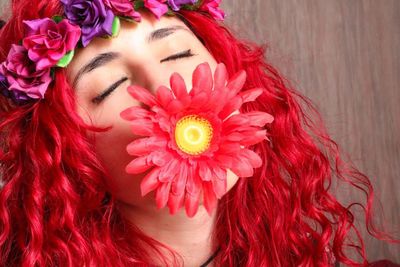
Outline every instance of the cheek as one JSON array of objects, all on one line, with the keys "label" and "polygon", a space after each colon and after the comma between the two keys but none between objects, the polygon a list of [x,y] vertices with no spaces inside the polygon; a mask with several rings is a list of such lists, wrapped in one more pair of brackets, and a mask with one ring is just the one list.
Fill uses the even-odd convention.
[{"label": "cheek", "polygon": [[95,141],[95,151],[98,157],[103,164],[109,174],[108,181],[109,189],[116,198],[124,202],[136,204],[146,200],[146,198],[142,198],[140,192],[140,182],[145,174],[141,174],[136,176],[125,172],[125,168],[134,157],[127,153],[126,148],[128,144],[138,137],[133,134],[129,123],[120,117],[119,113],[129,107],[140,105],[137,101],[130,96],[126,89],[125,85],[117,89],[95,109],[91,109],[82,105],[78,106],[78,112],[87,124],[99,127],[112,127],[108,131],[102,132],[94,133]]},{"label": "cheek", "polygon": [[113,124],[113,128],[109,131],[105,133],[98,133],[96,136],[95,146],[96,152],[109,174],[108,181],[108,185],[113,195],[119,200],[123,202],[136,205],[140,205],[141,202],[149,201],[150,196],[148,194],[145,198],[141,197],[140,188],[140,183],[142,179],[147,173],[136,175],[129,174],[125,172],[125,168],[134,157],[130,155],[126,152],[126,147],[130,142],[136,138],[131,132],[130,126],[125,122],[121,122],[117,118],[117,122]]}]

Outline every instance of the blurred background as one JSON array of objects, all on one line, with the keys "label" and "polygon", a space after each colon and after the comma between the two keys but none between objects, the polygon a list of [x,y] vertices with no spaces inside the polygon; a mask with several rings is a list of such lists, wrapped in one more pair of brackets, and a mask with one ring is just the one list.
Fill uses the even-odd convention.
[{"label": "blurred background", "polygon": [[[223,0],[223,7],[227,14],[226,22],[238,36],[269,46],[266,53],[267,61],[279,70],[292,86],[309,98],[316,104],[324,119],[329,132],[334,140],[339,144],[343,152],[348,154],[359,169],[370,177],[376,191],[376,197],[380,201],[375,203],[376,223],[386,225],[386,229],[400,239],[400,0]],[[363,226],[362,209],[354,209],[361,232],[366,242],[367,253],[370,260],[387,259],[400,263],[400,246],[388,244],[370,237]],[[358,192],[340,187],[336,192],[337,197],[344,202],[363,196]],[[7,7],[8,0],[0,0],[0,9],[3,13]]]},{"label": "blurred background", "polygon": [[[227,14],[226,22],[240,37],[252,40],[259,44],[267,44],[266,60],[272,65],[287,79],[290,85],[312,100],[317,106],[333,139],[338,143],[344,153],[348,154],[357,168],[371,178],[380,202],[375,204],[376,220],[378,224],[386,223],[386,229],[400,239],[400,5],[400,0],[225,0],[222,5]],[[387,259],[400,263],[400,245],[391,245],[370,237],[363,226],[362,209],[352,209],[356,214],[358,223],[366,243],[367,254],[370,260]],[[341,187],[335,192],[339,199],[346,203],[354,198],[364,200],[363,195],[351,189]]]}]

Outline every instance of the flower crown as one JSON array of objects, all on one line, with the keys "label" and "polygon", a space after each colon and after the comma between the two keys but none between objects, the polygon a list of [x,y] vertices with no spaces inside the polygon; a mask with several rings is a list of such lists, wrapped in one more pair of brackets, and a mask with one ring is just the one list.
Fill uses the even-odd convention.
[{"label": "flower crown", "polygon": [[25,28],[25,36],[20,45],[13,44],[6,59],[0,66],[0,92],[18,104],[22,104],[29,100],[42,99],[52,80],[55,67],[66,67],[71,61],[74,55],[74,49],[78,45],[85,47],[96,37],[117,37],[120,27],[120,19],[135,22],[140,22],[141,16],[138,10],[147,9],[158,19],[163,15],[172,15],[181,9],[208,12],[214,19],[223,20],[226,14],[219,8],[220,0],[60,0],[64,8],[64,14],[48,18],[23,21]]}]

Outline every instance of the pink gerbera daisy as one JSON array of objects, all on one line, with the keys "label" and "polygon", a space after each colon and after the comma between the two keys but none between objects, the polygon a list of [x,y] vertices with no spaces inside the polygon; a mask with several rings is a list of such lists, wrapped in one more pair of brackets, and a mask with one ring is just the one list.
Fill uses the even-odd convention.
[{"label": "pink gerbera daisy", "polygon": [[156,189],[156,202],[159,209],[168,205],[171,215],[184,206],[189,217],[196,215],[202,191],[204,205],[210,216],[218,201],[227,191],[227,168],[240,177],[252,177],[254,170],[262,165],[262,160],[258,155],[247,147],[268,139],[264,125],[273,121],[273,117],[268,113],[257,111],[246,113],[237,112],[243,103],[255,100],[262,93],[262,89],[258,88],[240,92],[245,82],[246,73],[241,71],[228,81],[226,67],[222,64],[218,64],[213,79],[211,69],[207,63],[203,63],[196,68],[193,74],[193,89],[188,93],[183,79],[179,74],[175,73],[171,76],[170,81],[171,90],[164,86],[160,86],[154,95],[144,88],[137,86],[130,86],[128,90],[132,97],[149,107],[133,106],[121,112],[121,117],[129,121],[134,134],[145,137],[136,139],[127,146],[127,150],[130,155],[137,156],[126,166],[126,171],[131,174],[138,174],[148,171],[141,183],[141,192],[143,196]]}]

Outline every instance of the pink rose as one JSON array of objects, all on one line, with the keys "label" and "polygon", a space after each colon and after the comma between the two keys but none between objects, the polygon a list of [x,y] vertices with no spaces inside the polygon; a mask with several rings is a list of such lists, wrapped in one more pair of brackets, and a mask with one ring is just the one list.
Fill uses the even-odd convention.
[{"label": "pink rose", "polygon": [[40,19],[24,21],[25,26],[26,36],[23,40],[23,45],[28,51],[29,58],[36,63],[37,70],[42,70],[55,65],[65,54],[74,49],[81,35],[81,31],[79,27],[70,23],[65,19],[58,23],[48,18]]},{"label": "pink rose", "polygon": [[114,15],[131,18],[134,20],[139,22],[141,20],[141,16],[140,13],[134,10],[134,7],[132,2],[128,0],[104,0],[104,4],[108,7],[113,11]]},{"label": "pink rose", "polygon": [[219,7],[221,0],[204,0],[204,1],[199,9],[207,12],[215,19],[218,20],[223,20],[225,16],[225,14],[223,10],[219,9]]},{"label": "pink rose", "polygon": [[28,56],[28,51],[22,46],[16,45],[12,45],[6,60],[0,66],[0,73],[7,79],[8,85],[8,89],[14,96],[18,100],[26,100],[30,98],[36,99],[40,98],[44,98],[44,95],[51,81],[50,68],[39,70],[36,67],[35,62],[31,61]]},{"label": "pink rose", "polygon": [[152,12],[157,18],[158,19],[168,11],[168,7],[166,3],[165,5],[166,0],[144,0],[144,6]]}]

